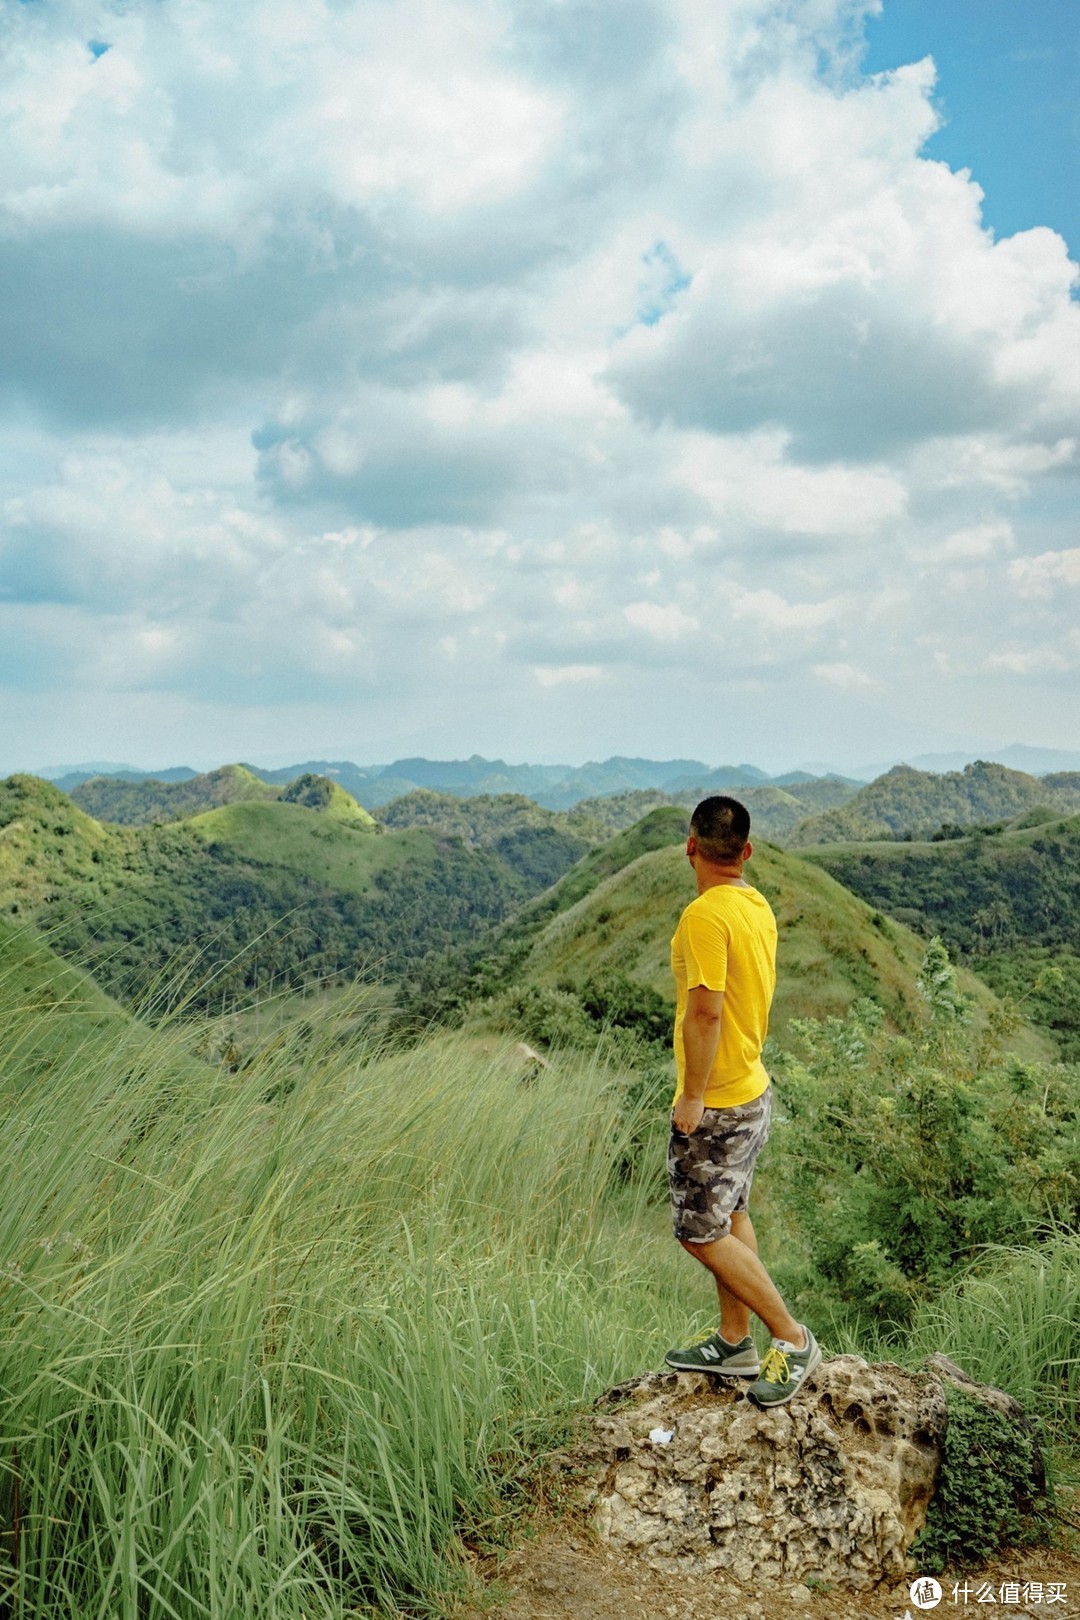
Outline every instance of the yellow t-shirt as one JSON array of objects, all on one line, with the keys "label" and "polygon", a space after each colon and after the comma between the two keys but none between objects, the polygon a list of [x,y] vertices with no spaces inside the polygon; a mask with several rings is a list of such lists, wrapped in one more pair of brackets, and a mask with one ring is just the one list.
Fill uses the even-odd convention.
[{"label": "yellow t-shirt", "polygon": [[685,1055],[682,1033],[690,989],[701,986],[724,993],[719,1045],[703,1098],[707,1107],[728,1107],[752,1101],[766,1090],[770,1079],[760,1059],[775,985],[777,929],[773,912],[762,894],[754,888],[721,883],[706,890],[685,908],[671,943],[671,962],[677,993],[674,1044],[677,1073],[676,1100],[684,1089]]}]

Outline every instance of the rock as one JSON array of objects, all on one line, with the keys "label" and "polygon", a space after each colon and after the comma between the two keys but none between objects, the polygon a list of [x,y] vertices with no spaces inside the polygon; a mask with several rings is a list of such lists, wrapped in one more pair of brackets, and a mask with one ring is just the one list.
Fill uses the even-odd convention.
[{"label": "rock", "polygon": [[[656,1570],[717,1577],[722,1571],[745,1589],[785,1586],[792,1606],[809,1604],[815,1582],[857,1590],[910,1579],[908,1556],[937,1486],[948,1422],[946,1388],[953,1384],[1002,1415],[1031,1440],[1031,1480],[1010,1480],[1014,1508],[1023,1515],[1030,1513],[1041,1490],[1043,1463],[1033,1428],[1019,1403],[1002,1391],[979,1384],[944,1356],[934,1356],[917,1375],[889,1363],[870,1365],[856,1356],[840,1356],[821,1365],[790,1404],[764,1411],[746,1399],[744,1387],[703,1374],[653,1373],[616,1387],[598,1402],[590,1439],[562,1464],[578,1475],[595,1528],[614,1550],[635,1554]],[[671,1433],[670,1444],[657,1445],[650,1436]]]},{"label": "rock", "polygon": [[[764,1582],[801,1585],[810,1579],[861,1590],[903,1576],[909,1547],[923,1524],[935,1483],[948,1416],[940,1377],[929,1371],[915,1376],[892,1364],[869,1365],[856,1356],[840,1356],[821,1365],[790,1404],[764,1411],[737,1390],[698,1374],[654,1373],[619,1387],[604,1398],[584,1459],[590,1482],[585,1489],[600,1536],[663,1570],[726,1571],[746,1588]],[[653,1446],[647,1436],[656,1427],[675,1430],[669,1446]]]}]

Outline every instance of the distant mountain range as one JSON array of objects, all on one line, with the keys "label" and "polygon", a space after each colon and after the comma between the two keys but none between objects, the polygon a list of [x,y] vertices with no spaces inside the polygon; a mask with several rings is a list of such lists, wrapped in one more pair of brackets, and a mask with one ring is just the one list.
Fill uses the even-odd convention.
[{"label": "distant mountain range", "polygon": [[[825,778],[861,786],[901,764],[932,773],[956,772],[981,759],[1035,776],[1080,769],[1080,750],[1061,750],[1014,744],[982,753],[932,753],[865,765],[846,773],[825,762],[807,763],[801,768],[774,775],[750,763],[711,765],[692,759],[655,760],[621,755],[579,766],[518,764],[476,755],[464,760],[431,760],[424,757],[405,757],[388,764],[360,765],[349,759],[314,759],[272,769],[249,765],[245,768],[265,783],[282,785],[308,774],[330,777],[371,810],[420,788],[462,797],[518,793],[549,809],[566,809],[584,800],[649,789],[678,796],[764,786],[787,789]],[[148,779],[171,784],[189,781],[201,773],[184,764],[151,771],[112,762],[94,761],[81,764],[41,768],[33,773],[69,793],[91,778],[106,777],[113,781],[141,782]]]},{"label": "distant mountain range", "polygon": [[[650,790],[685,798],[709,793],[770,786],[783,789],[802,786],[817,779],[808,772],[795,770],[775,777],[749,763],[710,766],[700,761],[678,758],[661,761],[617,756],[581,766],[512,764],[475,755],[466,760],[434,761],[418,757],[401,759],[387,765],[362,766],[347,760],[313,760],[271,770],[249,765],[242,767],[249,777],[273,786],[288,784],[300,776],[318,775],[335,781],[367,809],[375,809],[416,790],[428,790],[466,798],[516,793],[552,810],[568,809],[583,800]],[[134,784],[152,781],[176,786],[194,781],[199,773],[185,766],[150,772],[126,766],[98,767],[92,765],[37,772],[67,794],[93,781]],[[835,778],[856,787],[853,779]],[[84,807],[95,813],[84,796]]]},{"label": "distant mountain range", "polygon": [[977,754],[967,752],[931,753],[908,757],[901,761],[894,759],[861,767],[856,774],[863,780],[870,780],[888,771],[899,763],[924,771],[941,773],[961,771],[978,760],[1001,765],[1035,776],[1080,769],[1080,750],[1065,750],[1037,747],[1021,744],[1013,744]]}]

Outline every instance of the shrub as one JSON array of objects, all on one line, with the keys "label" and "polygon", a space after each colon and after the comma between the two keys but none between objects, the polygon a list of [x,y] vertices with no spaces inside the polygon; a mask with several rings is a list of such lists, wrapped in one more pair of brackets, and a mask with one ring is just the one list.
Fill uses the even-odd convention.
[{"label": "shrub", "polygon": [[888,1031],[875,1004],[860,1001],[845,1020],[805,1021],[795,1026],[801,1055],[780,1060],[777,1078],[783,1113],[771,1175],[780,1179],[785,1205],[806,1248],[804,1287],[824,1283],[833,1297],[878,1324],[904,1325],[917,1304],[990,1244],[1023,1242],[1058,1220],[1070,1221],[1080,1207],[1080,1155],[1075,1126],[1080,1094],[1076,1070],[1024,1063],[995,1050],[991,1033],[974,1029],[940,942],[931,942],[920,980],[925,1009],[921,1023],[906,1037]]},{"label": "shrub", "polygon": [[1046,1485],[1037,1433],[1025,1419],[990,1406],[961,1390],[947,1385],[948,1426],[936,1492],[930,1503],[926,1524],[912,1550],[921,1568],[936,1574],[953,1563],[969,1568],[984,1562],[1001,1548],[1045,1543],[1050,1526],[1046,1514]]}]

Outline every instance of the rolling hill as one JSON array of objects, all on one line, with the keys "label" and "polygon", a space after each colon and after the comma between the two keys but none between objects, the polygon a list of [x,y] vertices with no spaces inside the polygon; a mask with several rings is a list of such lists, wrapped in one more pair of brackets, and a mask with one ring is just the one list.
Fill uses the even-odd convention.
[{"label": "rolling hill", "polygon": [[[581,995],[602,984],[638,986],[650,1006],[674,1004],[668,947],[679,913],[696,891],[684,854],[685,818],[681,811],[662,807],[583,858],[557,885],[524,906],[487,943],[479,942],[464,973],[458,965],[421,990],[416,1010],[467,1009],[514,987],[539,987]],[[879,1002],[894,1025],[904,1026],[920,1002],[916,981],[925,951],[925,940],[855,895],[819,867],[792,853],[763,842],[757,846],[747,875],[772,903],[779,923],[778,984],[772,1022],[772,1036],[782,1038],[793,1019],[842,1017],[860,996]],[[997,998],[971,973],[963,972],[963,988],[987,1014]],[[1027,1029],[1018,1036],[1017,1047],[1034,1056],[1050,1056],[1051,1048],[1042,1037]]]},{"label": "rolling hill", "polygon": [[1080,811],[1080,773],[1064,772],[1040,778],[981,760],[959,771],[937,774],[899,765],[858,791],[847,803],[807,819],[786,837],[789,847],[884,839],[927,838],[943,829],[955,832],[979,824],[1007,822],[1043,807],[1062,815]]},{"label": "rolling hill", "polygon": [[366,974],[400,977],[427,954],[472,939],[480,926],[495,923],[565,870],[583,845],[577,840],[551,840],[529,828],[497,849],[477,850],[423,828],[381,833],[341,790],[311,789],[326,799],[321,808],[282,800],[224,805],[186,821],[131,827],[99,824],[48,783],[28,776],[0,781],[0,914],[47,932],[58,953],[81,964],[122,1001],[168,1006],[187,996],[199,1007],[218,1006],[265,990]]},{"label": "rolling hill", "polygon": [[152,778],[95,777],[73,786],[70,797],[78,807],[99,821],[129,826],[161,824],[186,818],[223,805],[282,800],[319,810],[338,820],[349,820],[373,830],[374,820],[337,782],[308,772],[291,779],[284,787],[268,783],[245,765],[231,764],[210,772],[171,781]]},{"label": "rolling hill", "polygon": [[871,904],[924,934],[939,933],[950,947],[999,993],[1009,993],[1033,1019],[1053,1034],[1066,1058],[1080,1061],[1080,815],[1056,819],[1031,818],[1033,824],[939,841],[845,843],[805,849],[803,855]]},{"label": "rolling hill", "polygon": [[166,1072],[197,1079],[202,1070],[187,1052],[144,1026],[101,990],[89,974],[59,957],[46,941],[36,936],[31,929],[0,917],[0,1023],[5,1033],[0,1055],[0,1091],[16,1095],[42,1079],[59,1087],[101,1065],[122,1075],[136,1072],[151,1056]]},{"label": "rolling hill", "polygon": [[[877,1001],[895,1023],[904,1023],[919,1001],[915,985],[926,943],[906,928],[881,915],[820,870],[773,846],[759,846],[747,875],[774,906],[779,927],[778,983],[772,1021],[773,1035],[782,1035],[792,1018],[842,1016],[859,996]],[[536,933],[517,973],[522,979],[552,986],[581,986],[593,978],[625,976],[673,1001],[669,959],[669,941],[681,910],[696,892],[681,848],[668,847],[643,855],[593,887],[572,905],[550,917]],[[987,1009],[995,998],[969,973],[963,986]]]}]

